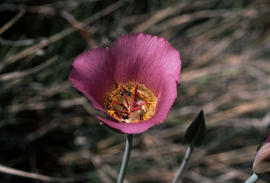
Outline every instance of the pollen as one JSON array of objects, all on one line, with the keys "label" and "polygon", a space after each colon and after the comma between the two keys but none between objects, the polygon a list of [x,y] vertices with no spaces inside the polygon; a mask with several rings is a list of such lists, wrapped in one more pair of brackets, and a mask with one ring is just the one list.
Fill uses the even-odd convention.
[{"label": "pollen", "polygon": [[117,85],[110,91],[106,95],[104,104],[106,110],[112,117],[121,122],[130,123],[137,123],[148,120],[154,116],[157,100],[153,92],[143,84],[135,82],[128,82],[128,83]]}]

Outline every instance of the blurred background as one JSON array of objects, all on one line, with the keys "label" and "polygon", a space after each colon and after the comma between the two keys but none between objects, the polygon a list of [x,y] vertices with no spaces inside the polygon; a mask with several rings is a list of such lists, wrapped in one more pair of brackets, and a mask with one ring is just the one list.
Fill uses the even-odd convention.
[{"label": "blurred background", "polygon": [[[101,183],[112,183],[116,182],[125,146],[125,136],[110,130],[93,117],[92,110],[87,98],[72,87],[68,79],[74,58],[84,50],[96,47],[109,47],[119,36],[134,32],[144,32],[164,37],[179,50],[183,63],[178,98],[164,123],[134,137],[134,148],[132,152],[126,177],[126,183],[161,183],[170,182],[178,168],[186,149],[183,137],[187,126],[202,108],[205,112],[207,127],[207,135],[203,146],[195,149],[182,179],[182,183],[241,183],[252,174],[252,164],[258,145],[264,142],[269,131],[270,119],[270,2],[266,0],[205,0],[201,1],[191,0],[147,0],[143,1],[127,0],[1,0],[0,7],[0,165],[38,174],[38,180],[0,173],[0,182],[21,183],[52,182]],[[267,180],[260,180],[259,183],[267,183]]]}]

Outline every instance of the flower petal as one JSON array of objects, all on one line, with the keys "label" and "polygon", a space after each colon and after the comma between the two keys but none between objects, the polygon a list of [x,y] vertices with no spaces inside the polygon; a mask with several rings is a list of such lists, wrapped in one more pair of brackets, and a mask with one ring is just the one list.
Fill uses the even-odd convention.
[{"label": "flower petal", "polygon": [[108,59],[108,66],[112,72],[114,70],[114,77],[115,81],[119,83],[123,83],[129,81],[137,81],[143,83],[149,87],[157,93],[158,88],[160,81],[163,78],[160,76],[170,76],[179,83],[179,80],[181,64],[179,53],[176,49],[172,47],[168,41],[163,38],[142,33],[138,33],[136,34],[130,34],[122,37],[118,39],[114,42],[109,50]]},{"label": "flower petal", "polygon": [[95,108],[99,109],[104,111],[103,105],[106,92],[112,87],[114,83],[113,78],[111,72],[107,69],[106,64],[106,60],[108,52],[107,48],[99,48],[95,49],[92,49],[84,52],[77,57],[73,63],[73,69],[71,73],[69,78],[75,88],[76,88],[86,95],[90,100]]},{"label": "flower petal", "polygon": [[166,119],[167,115],[176,99],[177,95],[177,90],[178,82],[171,78],[167,77],[166,79],[163,79],[163,83],[160,83],[161,85],[159,93],[157,97],[158,102],[156,107],[155,116],[151,119],[150,120],[154,119],[156,123],[155,124],[161,123]]},{"label": "flower petal", "polygon": [[110,120],[97,116],[98,119],[102,121],[107,125],[112,128],[116,129],[122,132],[122,133],[131,134],[136,134],[141,133],[145,131],[151,127],[155,125],[163,122],[167,116],[168,113],[176,98],[177,94],[177,82],[172,78],[166,82],[164,81],[166,83],[161,83],[162,89],[159,93],[157,106],[156,109],[154,117],[147,121],[138,123],[127,123],[119,122],[115,120]]}]

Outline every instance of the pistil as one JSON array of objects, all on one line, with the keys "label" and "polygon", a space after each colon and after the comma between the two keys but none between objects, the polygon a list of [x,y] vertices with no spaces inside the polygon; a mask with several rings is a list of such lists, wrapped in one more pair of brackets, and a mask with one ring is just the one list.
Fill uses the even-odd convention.
[{"label": "pistil", "polygon": [[124,99],[126,103],[127,107],[129,107],[129,103],[126,96],[125,91],[122,86],[121,89]]}]

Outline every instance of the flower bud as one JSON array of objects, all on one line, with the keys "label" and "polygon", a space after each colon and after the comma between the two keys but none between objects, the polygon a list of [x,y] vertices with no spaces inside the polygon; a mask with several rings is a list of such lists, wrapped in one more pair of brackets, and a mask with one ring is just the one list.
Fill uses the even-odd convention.
[{"label": "flower bud", "polygon": [[261,174],[270,173],[270,133],[266,141],[258,151],[256,155],[255,159],[253,163],[253,172],[257,174]]}]

